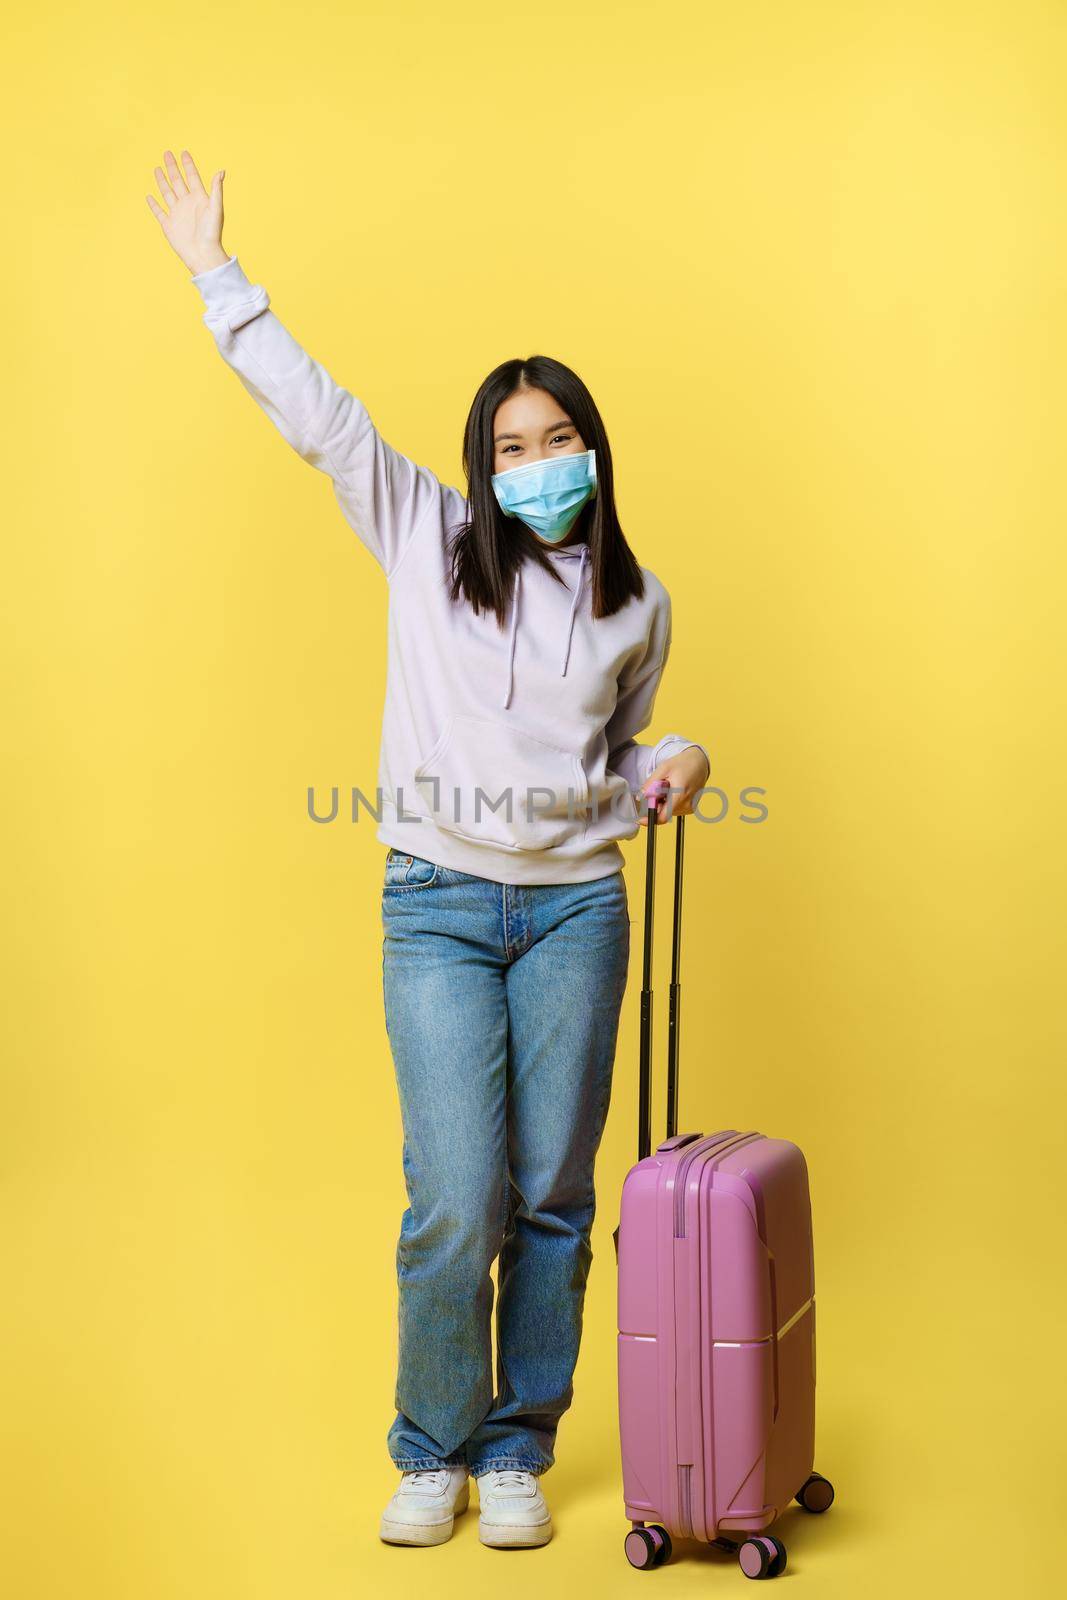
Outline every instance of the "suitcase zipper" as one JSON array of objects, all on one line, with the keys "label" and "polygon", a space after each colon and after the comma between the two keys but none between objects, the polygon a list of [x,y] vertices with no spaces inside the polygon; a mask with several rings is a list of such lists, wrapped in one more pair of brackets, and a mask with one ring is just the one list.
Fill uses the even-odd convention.
[{"label": "suitcase zipper", "polygon": [[731,1131],[727,1134],[719,1133],[693,1145],[679,1163],[674,1180],[674,1238],[686,1238],[685,1219],[685,1199],[688,1170],[696,1158],[714,1149],[717,1156],[737,1148],[746,1141],[759,1136],[758,1132],[750,1131],[743,1134]]}]

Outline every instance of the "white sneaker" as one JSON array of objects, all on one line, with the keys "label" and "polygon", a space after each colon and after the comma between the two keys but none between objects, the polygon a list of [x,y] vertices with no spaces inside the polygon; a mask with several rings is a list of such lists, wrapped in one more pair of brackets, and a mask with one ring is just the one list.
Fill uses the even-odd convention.
[{"label": "white sneaker", "polygon": [[381,1518],[380,1537],[383,1541],[398,1544],[426,1546],[445,1542],[453,1532],[454,1516],[467,1509],[469,1502],[468,1467],[460,1465],[435,1469],[405,1471],[398,1489],[389,1502]]},{"label": "white sneaker", "polygon": [[479,1537],[484,1544],[497,1548],[541,1546],[553,1537],[551,1517],[536,1475],[530,1472],[510,1469],[496,1469],[480,1474],[477,1479],[480,1502]]}]

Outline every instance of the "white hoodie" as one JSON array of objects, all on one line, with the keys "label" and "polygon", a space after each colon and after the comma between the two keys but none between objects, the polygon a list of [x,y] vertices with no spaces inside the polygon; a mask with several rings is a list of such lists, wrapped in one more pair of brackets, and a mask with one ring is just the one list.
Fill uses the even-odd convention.
[{"label": "white hoodie", "polygon": [[[638,832],[636,797],[652,768],[695,742],[670,733],[653,746],[636,744],[635,735],[647,726],[670,645],[670,599],[661,582],[644,567],[645,593],[608,618],[591,617],[586,544],[545,550],[567,587],[530,560],[520,568],[506,631],[493,616],[449,599],[448,533],[467,518],[466,496],[386,443],[363,404],[305,352],[272,310],[266,289],[250,283],[234,255],[227,262],[191,278],[207,307],[203,318],[223,358],[300,457],[330,477],[344,517],[387,574],[389,603],[386,693],[376,793],[357,784],[380,819],[376,838],[398,850],[495,881],[517,884],[587,881],[616,872],[624,861],[617,842]],[[360,804],[360,820],[373,814]]]}]

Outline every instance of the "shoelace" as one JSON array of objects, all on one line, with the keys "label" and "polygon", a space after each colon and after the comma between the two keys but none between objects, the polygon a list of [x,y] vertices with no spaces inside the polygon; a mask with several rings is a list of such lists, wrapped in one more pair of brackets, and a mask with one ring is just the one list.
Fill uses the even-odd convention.
[{"label": "shoelace", "polygon": [[443,1489],[447,1481],[448,1473],[442,1469],[418,1469],[404,1473],[401,1486],[401,1492],[409,1491],[424,1492],[428,1489],[436,1491]]},{"label": "shoelace", "polygon": [[512,1487],[531,1489],[533,1485],[533,1476],[529,1472],[515,1469],[497,1469],[493,1474],[493,1488]]}]

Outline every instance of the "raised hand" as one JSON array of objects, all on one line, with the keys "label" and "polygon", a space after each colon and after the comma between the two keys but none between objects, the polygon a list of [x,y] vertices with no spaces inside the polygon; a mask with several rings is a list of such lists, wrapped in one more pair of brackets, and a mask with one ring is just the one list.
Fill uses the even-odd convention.
[{"label": "raised hand", "polygon": [[160,165],[153,169],[165,206],[160,204],[153,195],[145,195],[148,205],[160,223],[164,236],[191,273],[196,274],[221,264],[230,258],[222,246],[224,169],[214,173],[209,191],[205,188],[189,150],[182,150],[182,168],[170,149],[165,153],[166,173]]}]

